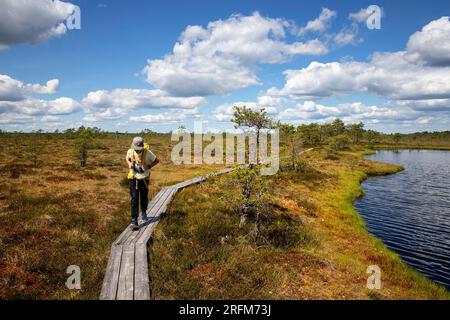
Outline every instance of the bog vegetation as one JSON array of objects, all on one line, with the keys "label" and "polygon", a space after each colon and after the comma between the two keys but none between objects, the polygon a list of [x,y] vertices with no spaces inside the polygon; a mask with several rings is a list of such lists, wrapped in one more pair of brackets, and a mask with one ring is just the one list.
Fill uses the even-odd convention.
[{"label": "bog vegetation", "polygon": [[[379,241],[367,233],[363,221],[352,207],[352,201],[361,194],[360,181],[369,175],[379,175],[397,172],[402,167],[365,160],[362,155],[377,147],[389,148],[450,148],[450,132],[403,134],[384,134],[364,129],[363,123],[346,125],[339,119],[331,123],[294,126],[274,122],[264,113],[238,109],[234,118],[236,125],[263,130],[279,126],[282,161],[280,171],[276,176],[260,176],[258,164],[186,189],[177,195],[156,230],[151,250],[150,277],[154,297],[175,299],[224,298],[318,299],[449,298],[449,294],[409,268]],[[129,194],[124,156],[134,134],[102,131],[98,128],[80,128],[57,132],[0,132],[0,298],[43,299],[98,299],[111,243],[129,222]],[[152,173],[150,197],[165,186],[219,169],[221,166],[193,165],[174,166],[170,160],[172,145],[169,134],[160,134],[147,130],[140,133],[162,162]],[[373,264],[379,265],[383,271],[383,288],[377,292],[366,289],[366,267]],[[77,264],[81,268],[82,290],[69,290],[64,285],[67,278],[66,267]]]}]

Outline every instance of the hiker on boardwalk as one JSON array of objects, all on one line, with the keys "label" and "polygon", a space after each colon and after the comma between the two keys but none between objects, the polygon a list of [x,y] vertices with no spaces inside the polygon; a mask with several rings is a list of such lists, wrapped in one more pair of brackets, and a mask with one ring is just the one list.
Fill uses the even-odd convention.
[{"label": "hiker on boardwalk", "polygon": [[140,201],[141,213],[141,217],[144,222],[148,221],[146,213],[148,202],[148,194],[151,168],[159,163],[159,159],[149,149],[149,145],[145,143],[143,137],[135,137],[132,142],[131,147],[128,151],[126,156],[126,160],[129,170],[128,177],[130,185],[131,205],[131,225],[134,230],[138,230],[138,219],[139,203]]}]

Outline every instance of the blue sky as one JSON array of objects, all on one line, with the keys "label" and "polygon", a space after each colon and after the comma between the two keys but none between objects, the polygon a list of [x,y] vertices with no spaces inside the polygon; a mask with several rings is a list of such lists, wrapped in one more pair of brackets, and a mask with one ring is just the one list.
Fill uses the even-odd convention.
[{"label": "blue sky", "polygon": [[[232,127],[229,120],[232,105],[243,103],[253,108],[265,107],[272,116],[293,124],[307,123],[313,121],[326,122],[338,117],[349,123],[363,121],[371,128],[387,132],[448,130],[450,121],[450,46],[450,8],[447,1],[293,1],[117,1],[71,0],[54,7],[50,0],[28,1],[0,0],[0,63],[0,128],[10,130],[65,129],[83,124],[109,130],[136,132],[146,128],[158,131],[167,131],[182,125],[192,129],[195,120],[202,120],[206,128],[224,130]],[[382,10],[381,29],[367,29],[365,12],[368,5],[376,5]],[[74,5],[80,8],[81,30],[65,29],[65,18],[73,12]],[[178,52],[173,50],[178,41]]]}]

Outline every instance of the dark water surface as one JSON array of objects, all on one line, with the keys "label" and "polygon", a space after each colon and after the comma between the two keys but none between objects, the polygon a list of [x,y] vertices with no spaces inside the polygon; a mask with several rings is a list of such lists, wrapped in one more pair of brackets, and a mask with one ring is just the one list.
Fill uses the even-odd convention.
[{"label": "dark water surface", "polygon": [[359,212],[365,221],[369,232],[381,239],[388,247],[398,253],[403,260],[434,281],[444,285],[450,289],[450,151],[422,150],[381,150],[367,158],[378,161],[400,164],[406,167],[404,171],[393,175],[373,178],[364,181],[362,185],[366,195],[355,203],[355,207]]}]

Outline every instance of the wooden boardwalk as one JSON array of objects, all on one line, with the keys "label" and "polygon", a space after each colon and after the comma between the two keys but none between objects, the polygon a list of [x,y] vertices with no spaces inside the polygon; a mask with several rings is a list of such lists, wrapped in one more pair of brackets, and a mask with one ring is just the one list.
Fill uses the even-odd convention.
[{"label": "wooden boardwalk", "polygon": [[[147,213],[150,221],[143,223],[139,216],[140,229],[136,231],[131,230],[129,226],[122,232],[112,245],[100,296],[100,300],[146,300],[150,299],[150,292],[148,272],[148,265],[147,244],[152,234],[162,215],[178,190],[182,189],[188,186],[202,182],[206,180],[207,176],[192,179],[161,189],[151,201],[148,206]],[[227,168],[214,173],[213,175],[225,174],[235,169]]]}]

